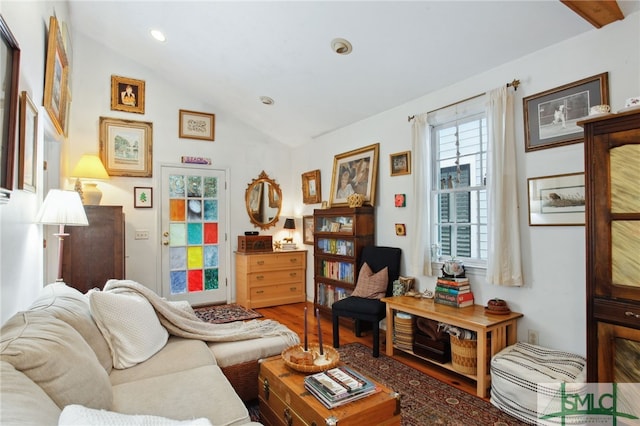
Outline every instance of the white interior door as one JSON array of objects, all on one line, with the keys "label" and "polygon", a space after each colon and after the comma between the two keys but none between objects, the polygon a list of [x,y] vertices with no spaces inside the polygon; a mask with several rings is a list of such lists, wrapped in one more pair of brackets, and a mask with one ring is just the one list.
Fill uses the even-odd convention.
[{"label": "white interior door", "polygon": [[226,171],[208,167],[187,165],[173,166],[163,165],[161,169],[161,217],[162,247],[161,251],[162,289],[162,296],[170,300],[186,300],[194,305],[226,303],[228,299],[229,250],[228,241]]}]

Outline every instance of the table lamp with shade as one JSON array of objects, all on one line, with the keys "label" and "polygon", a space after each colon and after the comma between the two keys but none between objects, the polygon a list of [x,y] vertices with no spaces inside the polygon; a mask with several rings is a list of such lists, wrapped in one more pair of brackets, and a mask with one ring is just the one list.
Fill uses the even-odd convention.
[{"label": "table lamp with shade", "polygon": [[75,189],[80,195],[82,202],[86,205],[99,205],[102,197],[102,192],[97,187],[97,183],[85,181],[83,186],[81,179],[86,180],[90,180],[94,179],[103,180],[109,179],[109,176],[101,160],[97,155],[89,154],[83,154],[70,175],[76,178]]},{"label": "table lamp with shade", "polygon": [[88,221],[80,196],[76,191],[52,189],[47,195],[36,217],[36,223],[47,225],[59,225],[59,231],[53,235],[58,236],[58,272],[56,281],[63,282],[62,271],[63,247],[64,238],[70,234],[65,233],[65,225],[70,226],[88,226]]},{"label": "table lamp with shade", "polygon": [[286,218],[283,228],[289,230],[289,237],[284,239],[282,244],[282,248],[286,250],[296,249],[297,247],[293,240],[293,232],[296,228],[295,226],[295,222],[293,218]]}]

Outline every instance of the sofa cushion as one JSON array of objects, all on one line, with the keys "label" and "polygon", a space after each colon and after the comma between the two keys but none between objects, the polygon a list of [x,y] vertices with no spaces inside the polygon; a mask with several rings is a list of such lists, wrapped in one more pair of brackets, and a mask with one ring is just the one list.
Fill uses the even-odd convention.
[{"label": "sofa cushion", "polygon": [[60,408],[73,403],[84,405],[93,408],[110,408],[112,400],[111,386],[107,373],[100,364],[93,351],[79,333],[68,324],[51,316],[45,312],[28,311],[16,314],[2,326],[0,345],[0,359],[8,362],[42,388],[47,394]]},{"label": "sofa cushion", "polygon": [[114,385],[181,371],[206,365],[215,365],[216,361],[213,355],[207,346],[205,342],[194,339],[187,339],[175,336],[170,336],[166,345],[158,352],[146,361],[126,369],[113,369],[110,375],[111,384]]},{"label": "sofa cushion", "polygon": [[374,274],[367,263],[365,262],[362,266],[358,275],[356,287],[351,296],[372,299],[380,299],[385,296],[388,284],[388,268],[386,267]]},{"label": "sofa cushion", "polygon": [[218,366],[210,365],[122,384],[113,387],[114,400],[112,410],[126,414],[148,414],[182,420],[204,417],[216,425],[242,425],[250,421],[247,409],[232,387]]},{"label": "sofa cushion", "polygon": [[108,374],[112,368],[112,359],[108,345],[102,334],[96,324],[91,314],[88,297],[76,289],[68,286],[63,283],[53,283],[44,287],[39,296],[31,305],[30,310],[38,310],[45,311],[57,318],[67,323],[77,330],[93,350]]},{"label": "sofa cushion", "polygon": [[267,337],[242,341],[226,342],[210,342],[208,345],[215,358],[218,365],[223,368],[251,361],[256,361],[260,359],[280,354],[289,346],[289,342],[281,336],[275,336],[271,337]]},{"label": "sofa cushion", "polygon": [[148,359],[165,346],[168,338],[168,332],[161,324],[154,309],[146,299],[134,294],[122,294],[92,290],[88,293],[90,304],[91,312],[97,324],[108,344],[112,355],[114,368],[121,369],[131,367]]},{"label": "sofa cushion", "polygon": [[0,419],[2,424],[11,425],[17,424],[39,426],[57,424],[61,410],[41,388],[24,374],[18,371],[8,362],[0,361],[0,394]]},{"label": "sofa cushion", "polygon": [[211,426],[212,424],[208,419],[202,418],[191,420],[180,421],[162,417],[147,415],[131,415],[118,413],[110,411],[93,409],[77,405],[69,405],[63,409],[58,425],[63,426],[79,426],[98,425],[121,426]]}]

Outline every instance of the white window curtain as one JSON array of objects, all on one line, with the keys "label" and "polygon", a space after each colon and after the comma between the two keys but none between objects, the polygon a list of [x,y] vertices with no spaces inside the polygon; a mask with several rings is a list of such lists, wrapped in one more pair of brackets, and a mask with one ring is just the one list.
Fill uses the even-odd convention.
[{"label": "white window curtain", "polygon": [[486,278],[488,283],[503,286],[522,286],[523,282],[520,243],[517,185],[514,120],[513,113],[513,96],[505,85],[487,93],[487,121],[488,143],[487,183],[488,203],[488,250],[487,273]]},{"label": "white window curtain", "polygon": [[431,154],[430,131],[427,119],[427,113],[414,116],[412,125],[413,175],[413,192],[412,201],[413,211],[413,221],[410,234],[414,236],[411,245],[411,263],[414,269],[413,275],[422,275],[429,276],[433,275],[431,261],[431,235],[429,223],[431,216],[431,178],[429,174],[431,167]]}]

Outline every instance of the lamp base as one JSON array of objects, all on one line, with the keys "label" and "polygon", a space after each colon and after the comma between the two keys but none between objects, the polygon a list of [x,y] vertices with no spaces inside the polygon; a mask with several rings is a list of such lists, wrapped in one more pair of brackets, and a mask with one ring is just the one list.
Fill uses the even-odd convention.
[{"label": "lamp base", "polygon": [[84,183],[83,192],[83,205],[99,205],[102,197],[102,193],[97,187],[97,183]]}]

